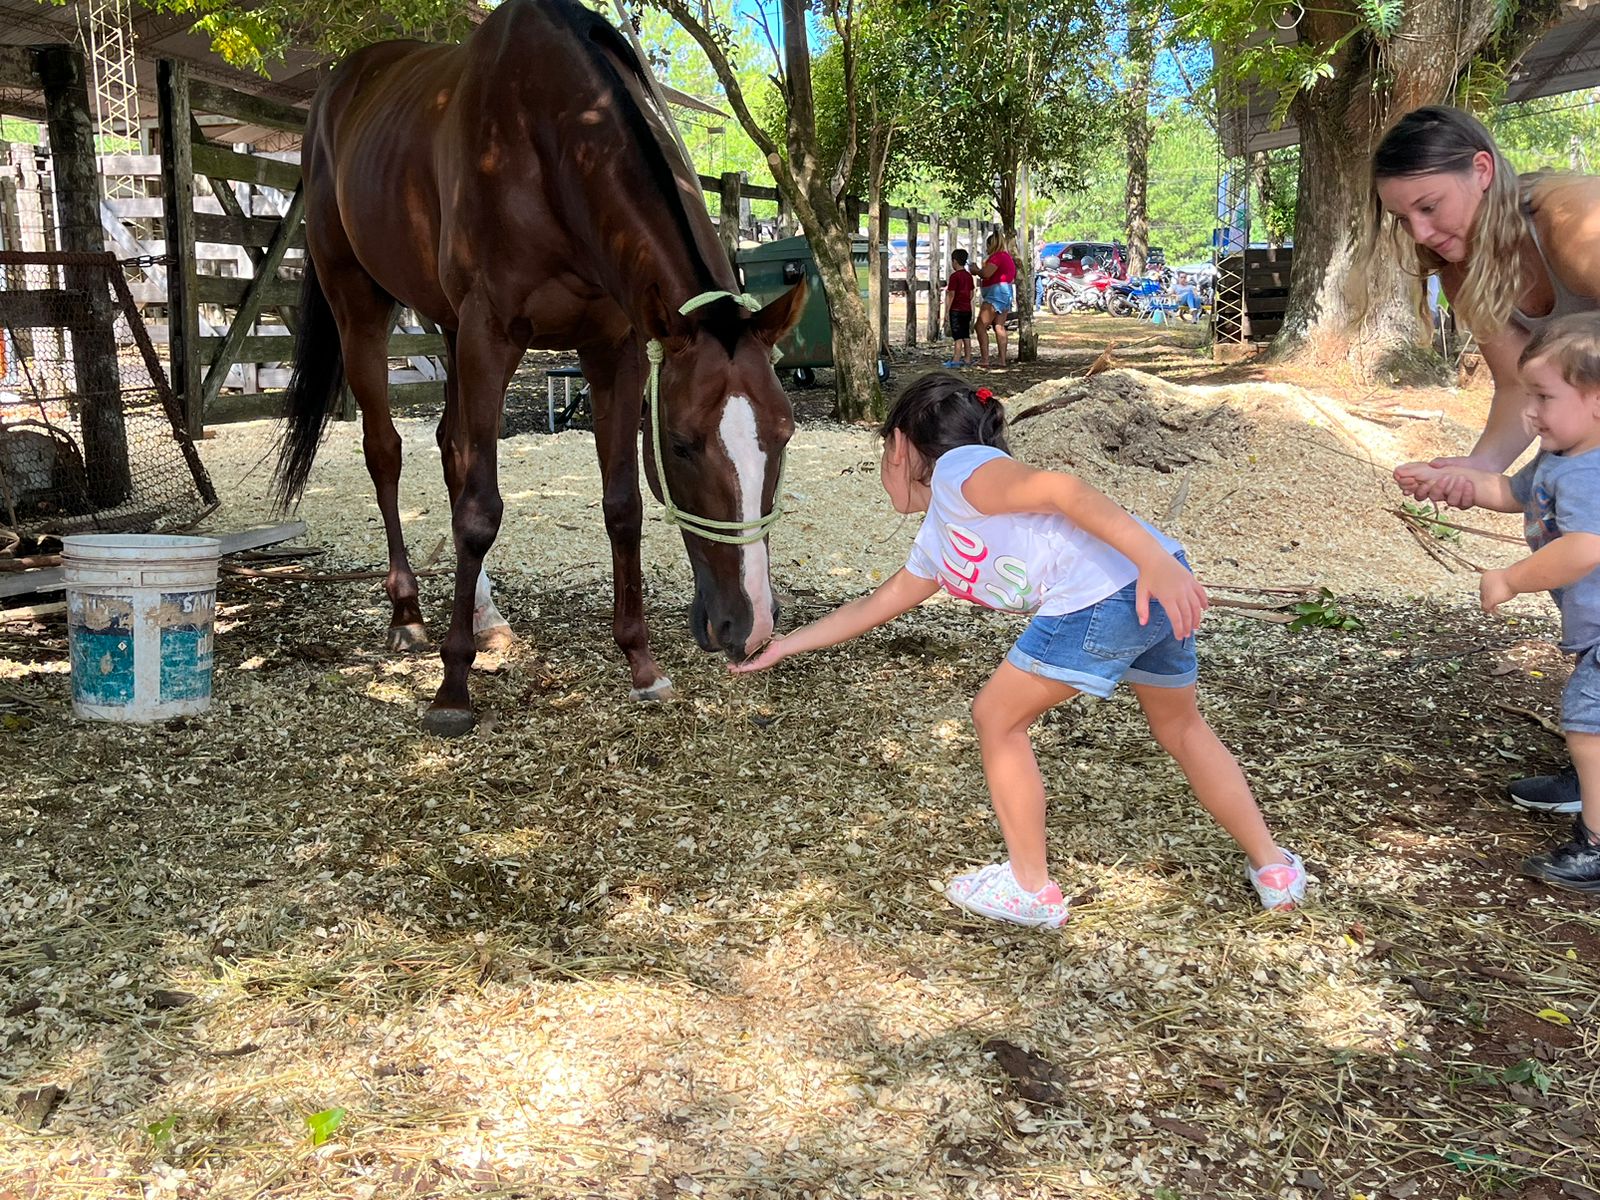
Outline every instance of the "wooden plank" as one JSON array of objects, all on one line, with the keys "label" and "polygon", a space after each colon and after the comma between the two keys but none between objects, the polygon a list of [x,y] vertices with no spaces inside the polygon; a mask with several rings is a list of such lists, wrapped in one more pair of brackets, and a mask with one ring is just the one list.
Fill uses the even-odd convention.
[{"label": "wooden plank", "polygon": [[[240,305],[253,280],[248,278],[201,275],[196,279],[196,296],[200,303],[236,307]],[[301,285],[298,281],[273,279],[265,284],[263,304],[276,306],[297,305],[300,299]],[[133,292],[140,303],[160,303],[159,299],[142,298],[138,288]]]},{"label": "wooden plank", "polygon": [[195,79],[190,86],[191,106],[194,111],[236,118],[248,124],[300,133],[306,129],[307,111],[279,102],[237,91],[227,87]]},{"label": "wooden plank", "polygon": [[[293,357],[294,337],[287,335],[258,335],[243,338],[235,362],[290,362]],[[444,339],[439,335],[397,333],[390,336],[387,353],[389,358],[398,358],[421,354],[440,355],[444,354]],[[206,337],[199,339],[200,352],[210,361],[224,341],[224,337]]]},{"label": "wooden plank", "polygon": [[[158,196],[125,198],[109,198],[104,202],[111,212],[120,219],[129,220],[148,219],[164,216],[163,200]],[[198,213],[220,215],[224,212],[219,202],[211,196],[196,196],[196,207]]]},{"label": "wooden plank", "polygon": [[[306,522],[298,520],[276,525],[258,527],[219,536],[221,555],[226,556],[283,542],[305,535],[308,528]],[[15,573],[0,573],[0,598],[12,596],[61,591],[64,587],[64,568],[56,567]],[[197,532],[194,536],[215,536]]]},{"label": "wooden plank", "polygon": [[[244,421],[280,419],[284,412],[285,394],[280,390],[244,395],[221,394],[206,415],[212,425]],[[423,382],[389,385],[389,401],[392,412],[399,413],[414,407],[436,407],[444,403],[444,381]]]},{"label": "wooden plank", "polygon": [[139,177],[158,177],[161,173],[161,157],[157,155],[100,155],[97,160],[101,174]]},{"label": "wooden plank", "polygon": [[202,408],[215,400],[230,367],[235,360],[243,343],[247,340],[263,304],[269,283],[273,281],[288,245],[292,231],[299,226],[304,209],[304,190],[297,187],[288,209],[280,223],[279,232],[256,265],[256,274],[249,282],[236,315],[213,358],[201,386]]},{"label": "wooden plank", "polygon": [[[193,224],[197,238],[202,241],[237,246],[264,246],[272,241],[283,219],[275,217],[236,218],[231,216],[199,213],[194,215]],[[305,248],[304,228],[296,228],[289,243],[290,248]]]},{"label": "wooden plank", "polygon": [[188,93],[189,73],[187,64],[162,58],[158,63],[159,130],[162,148],[162,177],[166,249],[169,257],[168,284],[170,376],[177,401],[184,415],[185,426],[191,437],[198,438],[204,429],[204,408],[201,402],[201,355],[198,304],[196,293],[197,270],[192,147],[190,136],[191,118]]},{"label": "wooden plank", "polygon": [[740,172],[726,172],[721,175],[718,226],[719,237],[737,279],[737,256],[740,236],[739,223],[743,177]]},{"label": "wooden plank", "polygon": [[907,282],[905,340],[906,346],[915,346],[918,340],[917,295],[918,289],[917,262],[919,214],[913,210],[906,215],[907,233],[907,259],[906,278]]},{"label": "wooden plank", "polygon": [[208,143],[191,145],[193,171],[212,177],[255,183],[291,192],[299,183],[302,174],[298,165],[273,159],[241,154],[213,144]]}]

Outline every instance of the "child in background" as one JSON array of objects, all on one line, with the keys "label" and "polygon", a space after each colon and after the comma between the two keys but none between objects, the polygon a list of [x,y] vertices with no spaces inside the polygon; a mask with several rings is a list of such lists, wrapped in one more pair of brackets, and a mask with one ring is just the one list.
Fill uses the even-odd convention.
[{"label": "child in background", "polygon": [[1487,614],[1518,594],[1549,590],[1562,616],[1562,650],[1577,657],[1563,694],[1561,723],[1578,776],[1582,804],[1569,841],[1524,862],[1524,874],[1551,884],[1586,892],[1600,892],[1600,432],[1600,313],[1581,313],[1550,322],[1529,341],[1519,360],[1520,383],[1525,396],[1524,418],[1539,440],[1534,460],[1512,477],[1452,465],[1406,464],[1395,473],[1403,489],[1436,481],[1456,484],[1467,506],[1525,514],[1525,535],[1533,554],[1509,568],[1485,571],[1480,580],[1480,603]]},{"label": "child in background", "polygon": [[1041,714],[1083,691],[1105,699],[1123,678],[1131,684],[1156,740],[1176,759],[1201,802],[1247,852],[1247,875],[1267,909],[1291,908],[1303,897],[1306,879],[1300,859],[1276,846],[1236,761],[1196,709],[1194,633],[1209,602],[1177,545],[1074,476],[1025,467],[1008,454],[1003,407],[986,388],[975,391],[956,376],[935,372],[909,384],[883,424],[882,484],[899,513],[927,512],[906,566],[873,592],[770,644],[736,671],[761,671],[790,656],[847,641],[906,612],[941,588],[986,608],[1038,613],[971,706],[985,774],[1010,859],[952,880],[945,895],[965,911],[1024,926],[1058,927],[1068,916],[1067,904],[1049,872],[1046,855],[1045,790],[1028,731]]},{"label": "child in background", "polygon": [[954,342],[953,357],[942,364],[947,368],[965,367],[971,365],[971,351],[970,336],[973,311],[972,302],[975,282],[967,266],[969,256],[967,250],[958,248],[951,253],[952,270],[944,293],[944,301],[949,331]]}]

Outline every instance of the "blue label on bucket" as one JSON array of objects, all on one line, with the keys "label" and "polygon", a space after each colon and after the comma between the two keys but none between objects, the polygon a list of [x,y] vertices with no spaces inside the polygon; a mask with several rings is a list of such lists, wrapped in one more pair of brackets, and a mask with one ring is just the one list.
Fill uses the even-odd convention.
[{"label": "blue label on bucket", "polygon": [[213,632],[215,591],[207,591],[162,594],[159,609],[161,666],[160,675],[160,702],[206,699],[211,695],[213,666]]},{"label": "blue label on bucket", "polygon": [[82,703],[103,706],[126,706],[132,702],[135,695],[133,609],[131,597],[69,593],[69,634],[72,679],[75,698]]}]

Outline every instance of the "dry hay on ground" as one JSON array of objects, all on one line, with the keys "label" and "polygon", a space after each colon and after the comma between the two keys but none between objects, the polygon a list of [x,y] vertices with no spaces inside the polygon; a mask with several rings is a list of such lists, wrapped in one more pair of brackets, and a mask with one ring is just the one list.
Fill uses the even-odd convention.
[{"label": "dry hay on ground", "polygon": [[[1255,913],[1234,852],[1142,730],[1132,700],[1066,706],[1038,726],[1058,874],[1077,911],[1059,935],[1008,931],[964,918],[931,885],[998,849],[966,706],[1017,630],[1015,619],[934,604],[849,647],[734,680],[680,628],[687,570],[674,535],[652,520],[647,535],[657,647],[683,698],[663,706],[632,705],[613,645],[591,449],[581,434],[507,444],[503,607],[527,643],[473,672],[481,729],[451,743],[422,735],[415,718],[440,678],[437,660],[379,653],[386,610],[377,585],[223,581],[217,704],[210,716],[144,730],[72,722],[60,626],[0,631],[0,718],[10,766],[0,811],[0,1113],[38,1116],[39,1133],[0,1120],[0,1196],[409,1197],[1186,1197],[1584,1197],[1598,1150],[1600,915],[1592,903],[1518,882],[1514,864],[1557,832],[1498,801],[1504,777],[1555,763],[1559,742],[1494,700],[1548,713],[1561,669],[1545,624],[1365,594],[1347,598],[1366,630],[1300,632],[1213,615],[1201,639],[1207,711],[1254,781],[1270,818],[1320,878],[1313,904],[1289,917]],[[912,529],[886,526],[870,436],[858,429],[802,429],[775,560],[807,617],[897,565]],[[344,428],[325,451],[307,514],[342,564],[380,563],[365,475]],[[419,558],[442,527],[427,429],[408,427],[408,504]],[[232,430],[204,448],[225,495],[248,496],[246,434]],[[1271,401],[1240,396],[1255,454],[1274,428]],[[337,1105],[348,1113],[331,1140],[313,1148],[304,1118]],[[437,632],[449,581],[428,579],[423,596]],[[1138,474],[1086,459],[1083,467],[1136,486]]]}]

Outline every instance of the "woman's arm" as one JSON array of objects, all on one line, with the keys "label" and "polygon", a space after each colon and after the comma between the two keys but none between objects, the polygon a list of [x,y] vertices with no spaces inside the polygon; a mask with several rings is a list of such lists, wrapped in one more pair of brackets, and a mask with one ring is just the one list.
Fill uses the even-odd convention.
[{"label": "woman's arm", "polygon": [[1153,596],[1164,608],[1178,637],[1187,637],[1196,629],[1209,602],[1204,591],[1192,575],[1147,529],[1107,496],[1076,477],[1060,472],[1036,470],[1006,457],[983,464],[969,476],[962,489],[966,500],[982,513],[1058,513],[1129,558],[1140,572],[1137,600],[1141,623],[1147,622],[1149,600]]},{"label": "woman's arm", "polygon": [[980,278],[982,282],[987,282],[992,276],[998,272],[998,266],[991,257],[984,261]]},{"label": "woman's arm", "polygon": [[917,576],[902,568],[870,594],[844,604],[830,613],[784,637],[774,638],[760,653],[743,663],[730,665],[730,670],[740,673],[766,669],[787,657],[848,641],[901,615],[930,597],[938,590],[938,581]]},{"label": "woman's arm", "polygon": [[1521,383],[1518,361],[1531,336],[1519,326],[1509,325],[1506,329],[1479,342],[1480,351],[1490,370],[1494,385],[1494,391],[1484,431],[1463,464],[1496,473],[1503,472],[1528,446],[1533,437],[1523,422],[1527,396]]}]

